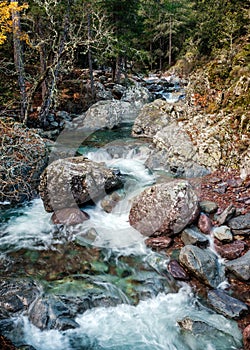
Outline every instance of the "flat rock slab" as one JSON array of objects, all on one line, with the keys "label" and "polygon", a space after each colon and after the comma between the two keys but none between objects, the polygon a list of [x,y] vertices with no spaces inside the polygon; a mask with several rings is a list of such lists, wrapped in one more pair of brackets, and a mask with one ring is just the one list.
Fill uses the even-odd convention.
[{"label": "flat rock slab", "polygon": [[195,226],[191,228],[185,228],[182,233],[181,236],[181,238],[184,244],[187,245],[191,245],[189,244],[196,245],[202,247],[207,247],[209,243],[209,241],[206,235],[202,234]]},{"label": "flat rock slab", "polygon": [[182,248],[179,256],[179,260],[181,264],[187,268],[190,272],[207,285],[211,287],[215,288],[221,283],[225,280],[225,275],[223,266],[220,266],[218,258],[211,250],[207,249],[202,249],[196,246],[188,245]]},{"label": "flat rock slab", "polygon": [[236,230],[244,230],[249,229],[250,231],[250,212],[244,215],[240,215],[236,217],[235,217],[228,221],[228,225],[231,229]]},{"label": "flat rock slab", "polygon": [[237,259],[235,259],[229,262],[226,262],[225,266],[228,271],[232,272],[235,276],[244,281],[249,281],[250,279],[250,249],[246,254]]},{"label": "flat rock slab", "polygon": [[248,307],[246,304],[239,300],[230,296],[223,291],[221,290],[213,290],[208,292],[208,299],[212,307],[218,312],[229,318],[237,319],[243,315],[244,314],[248,312]]},{"label": "flat rock slab", "polygon": [[242,241],[234,241],[234,242],[227,244],[219,245],[215,245],[215,248],[222,258],[225,258],[229,260],[233,260],[236,259],[241,256],[242,253],[244,252],[246,244]]}]

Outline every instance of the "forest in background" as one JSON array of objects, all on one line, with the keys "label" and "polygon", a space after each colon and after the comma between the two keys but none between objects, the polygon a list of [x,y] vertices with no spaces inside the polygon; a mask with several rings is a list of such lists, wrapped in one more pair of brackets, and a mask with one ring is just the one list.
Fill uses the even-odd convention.
[{"label": "forest in background", "polygon": [[[90,98],[95,99],[95,91],[93,70],[100,69],[110,72],[113,82],[124,83],[130,74],[147,74],[151,72],[163,72],[174,66],[178,74],[186,76],[195,69],[203,69],[208,64],[210,75],[217,90],[223,88],[236,66],[242,68],[232,75],[248,75],[250,68],[250,44],[249,40],[250,26],[250,4],[242,0],[105,0],[88,1],[84,0],[34,0],[26,2],[13,0],[0,2],[0,111],[3,116],[12,110],[17,111],[20,120],[26,124],[35,108],[38,112],[38,116],[41,126],[46,125],[46,119],[50,112],[59,107],[60,84],[66,80],[81,79],[81,72],[87,69]],[[249,94],[241,104],[249,104]]]}]

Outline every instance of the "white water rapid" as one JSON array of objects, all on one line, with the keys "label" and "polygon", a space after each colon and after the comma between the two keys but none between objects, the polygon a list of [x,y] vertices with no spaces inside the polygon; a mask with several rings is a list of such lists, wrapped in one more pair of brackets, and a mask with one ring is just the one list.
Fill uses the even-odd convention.
[{"label": "white water rapid", "polygon": [[[79,315],[74,319],[79,324],[79,328],[62,331],[54,330],[40,330],[31,323],[26,315],[22,315],[15,320],[16,326],[24,343],[31,345],[37,350],[234,350],[239,349],[241,345],[241,335],[235,322],[215,313],[201,305],[188,286],[183,284],[178,292],[160,293],[156,296],[139,301],[138,305],[122,304],[117,306],[101,307],[95,307]],[[88,231],[94,229],[96,235],[89,244],[96,247],[108,249],[118,256],[140,256],[143,261],[154,253],[144,245],[144,237],[129,225],[128,216],[132,198],[145,187],[157,182],[155,175],[145,168],[143,156],[132,151],[124,153],[123,157],[114,159],[104,150],[86,152],[89,158],[98,162],[105,162],[109,167],[118,168],[123,175],[127,177],[127,181],[120,193],[122,199],[109,215],[102,209],[100,203],[83,209],[91,216],[89,220],[71,230],[69,237],[57,235],[50,221],[51,214],[45,213],[41,200],[37,199],[15,211],[5,212],[6,218],[2,226],[0,241],[0,248],[2,253],[16,251],[22,248],[28,248],[33,250],[52,249],[54,244],[62,244],[67,240],[87,239]],[[196,332],[190,328],[185,331],[180,328],[179,322],[186,318],[195,320],[197,327]]]}]

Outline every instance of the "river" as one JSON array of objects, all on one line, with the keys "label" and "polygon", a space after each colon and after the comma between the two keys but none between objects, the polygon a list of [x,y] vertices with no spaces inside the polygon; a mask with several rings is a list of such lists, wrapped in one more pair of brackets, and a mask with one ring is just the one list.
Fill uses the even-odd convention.
[{"label": "river", "polygon": [[[45,212],[42,201],[38,198],[18,208],[2,211],[2,217],[0,243],[1,257],[1,279],[12,278],[29,278],[36,281],[41,286],[43,295],[54,295],[66,298],[84,298],[88,292],[97,300],[105,298],[105,302],[94,303],[89,309],[76,313],[74,320],[77,324],[77,328],[64,330],[52,329],[39,330],[30,320],[28,312],[24,312],[12,319],[12,329],[4,332],[17,346],[24,344],[32,345],[36,350],[161,350],[222,350],[239,349],[241,345],[241,334],[235,321],[231,321],[209,309],[186,283],[174,281],[167,273],[167,264],[170,258],[165,254],[157,253],[146,247],[143,236],[129,225],[128,216],[132,198],[144,188],[158,181],[158,175],[144,167],[145,155],[138,144],[129,138],[129,128],[127,124],[123,129],[96,133],[79,147],[78,152],[97,162],[105,162],[108,167],[118,169],[126,180],[124,188],[118,191],[121,199],[111,213],[107,213],[102,209],[100,201],[83,209],[90,215],[90,219],[82,224],[70,229],[56,228],[50,221],[51,214]],[[107,145],[118,141],[123,151],[117,156],[107,151]],[[183,330],[180,324],[191,319],[196,322],[196,330]],[[87,269],[81,254],[89,254],[93,259]],[[66,253],[65,246],[70,247]]]}]

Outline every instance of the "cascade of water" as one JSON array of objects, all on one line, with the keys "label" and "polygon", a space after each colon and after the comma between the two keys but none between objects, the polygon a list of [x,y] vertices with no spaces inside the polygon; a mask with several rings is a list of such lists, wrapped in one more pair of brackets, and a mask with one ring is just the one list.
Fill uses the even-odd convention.
[{"label": "cascade of water", "polygon": [[[181,288],[178,293],[170,293],[166,290],[155,297],[148,297],[137,305],[131,305],[127,296],[117,285],[101,279],[94,279],[94,284],[102,286],[111,294],[117,295],[123,304],[113,307],[96,307],[76,316],[76,321],[80,328],[65,331],[51,330],[41,331],[29,322],[28,317],[21,317],[16,320],[17,329],[19,324],[23,340],[38,350],[153,350],[229,350],[238,349],[241,344],[241,335],[235,323],[201,306],[194,297],[189,287]],[[122,256],[136,256],[151,267],[159,278],[164,278],[162,271],[167,271],[168,257],[160,259],[157,254],[146,248],[143,235],[129,225],[128,218],[132,198],[145,187],[155,183],[155,176],[144,165],[144,158],[132,148],[123,154],[122,158],[113,159],[105,149],[85,152],[88,158],[97,162],[105,162],[110,168],[117,168],[128,179],[121,191],[121,199],[110,213],[106,213],[99,202],[93,207],[83,208],[90,214],[90,219],[72,229],[70,239],[76,239],[80,236],[84,237],[90,229],[95,229],[96,235],[91,244],[96,247],[104,247],[118,258]],[[50,222],[50,214],[45,212],[40,199],[36,199],[31,204],[20,209],[18,216],[12,217],[2,225],[2,233],[0,239],[0,247],[2,251],[17,250],[24,247],[35,249],[52,249],[54,243],[64,243],[53,234],[54,227]],[[188,317],[198,323],[197,332],[180,330],[179,322]],[[147,285],[140,288],[147,292]],[[213,241],[211,237],[211,249],[213,249]],[[136,283],[141,282],[138,277]],[[73,285],[71,280],[68,285]]]},{"label": "cascade of water", "polygon": [[[140,302],[137,307],[126,304],[107,308],[101,307],[89,310],[76,318],[79,328],[61,333],[57,331],[40,331],[29,323],[25,317],[24,322],[24,335],[26,342],[32,345],[38,350],[75,350],[79,349],[100,350],[108,349],[115,350],[198,350],[216,350],[220,349],[231,350],[236,349],[240,344],[241,335],[238,329],[234,327],[233,321],[227,320],[222,316],[215,315],[200,306],[197,307],[189,288],[185,287],[175,294],[160,294],[155,298]],[[182,332],[177,323],[185,318],[193,318],[200,324],[204,323],[210,331],[207,333],[200,329],[196,335],[191,332]]]}]

